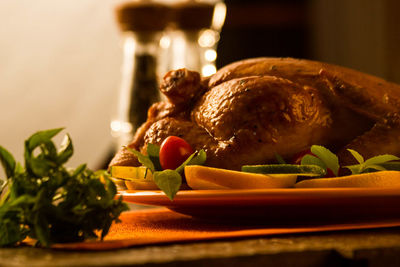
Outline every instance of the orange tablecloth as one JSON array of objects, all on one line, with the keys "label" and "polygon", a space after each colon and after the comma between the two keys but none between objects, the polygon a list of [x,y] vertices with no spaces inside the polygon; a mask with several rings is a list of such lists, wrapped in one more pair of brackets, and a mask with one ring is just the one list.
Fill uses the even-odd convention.
[{"label": "orange tablecloth", "polygon": [[164,208],[124,212],[121,216],[122,222],[112,226],[109,233],[103,242],[98,241],[66,244],[57,244],[52,247],[59,249],[84,250],[107,250],[135,246],[195,241],[234,238],[240,238],[287,234],[306,233],[341,230],[363,229],[400,226],[400,220],[382,222],[356,223],[344,223],[309,225],[269,225],[258,223],[245,223],[247,224],[217,222],[194,219],[189,216],[179,214]]}]

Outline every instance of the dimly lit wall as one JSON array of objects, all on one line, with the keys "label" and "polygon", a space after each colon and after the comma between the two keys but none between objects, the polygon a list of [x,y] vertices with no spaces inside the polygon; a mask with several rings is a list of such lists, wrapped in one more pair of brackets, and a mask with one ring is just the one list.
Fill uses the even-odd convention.
[{"label": "dimly lit wall", "polygon": [[102,161],[109,148],[111,140],[109,126],[111,116],[115,109],[116,97],[119,85],[121,60],[122,56],[119,44],[119,35],[112,12],[114,0],[81,0],[77,1],[63,0],[0,0],[0,144],[13,152],[17,158],[21,161],[24,140],[35,131],[57,127],[66,127],[66,132],[71,134],[76,150],[70,165],[86,162],[93,168]]}]

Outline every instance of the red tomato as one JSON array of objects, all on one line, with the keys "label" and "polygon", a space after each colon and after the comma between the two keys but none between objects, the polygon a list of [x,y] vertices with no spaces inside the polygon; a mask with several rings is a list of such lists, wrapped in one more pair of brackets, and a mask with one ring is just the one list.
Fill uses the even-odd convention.
[{"label": "red tomato", "polygon": [[190,155],[194,153],[192,147],[183,139],[176,136],[170,136],[165,139],[161,145],[159,155],[160,164],[163,169],[175,169],[181,165]]},{"label": "red tomato", "polygon": [[301,163],[302,158],[306,155],[311,155],[315,156],[311,151],[310,149],[306,149],[306,150],[300,152],[294,155],[291,161],[292,164],[295,164],[300,165]]},{"label": "red tomato", "polygon": [[326,173],[327,174],[323,177],[329,178],[334,177],[336,177],[336,176],[330,168],[327,168]]}]

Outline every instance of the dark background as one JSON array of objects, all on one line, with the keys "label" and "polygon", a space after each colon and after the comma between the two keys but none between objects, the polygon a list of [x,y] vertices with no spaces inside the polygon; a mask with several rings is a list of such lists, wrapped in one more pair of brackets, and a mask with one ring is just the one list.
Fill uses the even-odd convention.
[{"label": "dark background", "polygon": [[218,50],[217,68],[237,60],[254,57],[290,57],[311,59],[335,64],[348,67],[384,78],[390,81],[400,83],[400,1],[395,0],[265,0],[226,0],[227,12],[225,23],[222,29]]},{"label": "dark background", "polygon": [[227,6],[227,11],[225,23],[222,30],[220,40],[217,51],[218,53],[217,66],[218,68],[234,61],[246,58],[265,56],[272,57],[283,57],[310,58],[309,34],[308,19],[308,2],[296,0],[269,0],[265,1],[257,0],[246,1],[234,0],[228,0],[224,2]]}]

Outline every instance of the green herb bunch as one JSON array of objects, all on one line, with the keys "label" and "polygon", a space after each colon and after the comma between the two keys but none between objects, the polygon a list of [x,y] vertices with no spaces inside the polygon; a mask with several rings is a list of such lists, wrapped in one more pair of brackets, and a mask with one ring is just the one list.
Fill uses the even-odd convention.
[{"label": "green herb bunch", "polygon": [[25,149],[24,153],[25,167],[17,163],[12,155],[4,148],[0,146],[0,159],[7,177],[5,181],[1,180],[0,219],[0,246],[6,246],[18,244],[28,237],[37,240],[37,244],[47,247],[54,243],[75,242],[84,240],[88,238],[105,238],[113,221],[118,221],[119,214],[128,208],[121,198],[115,200],[116,188],[106,171],[91,171],[83,164],[74,169],[68,169],[64,165],[73,154],[73,147],[70,137],[66,135],[62,145],[58,151],[51,139],[64,129],[60,128],[35,133],[25,141]]}]

